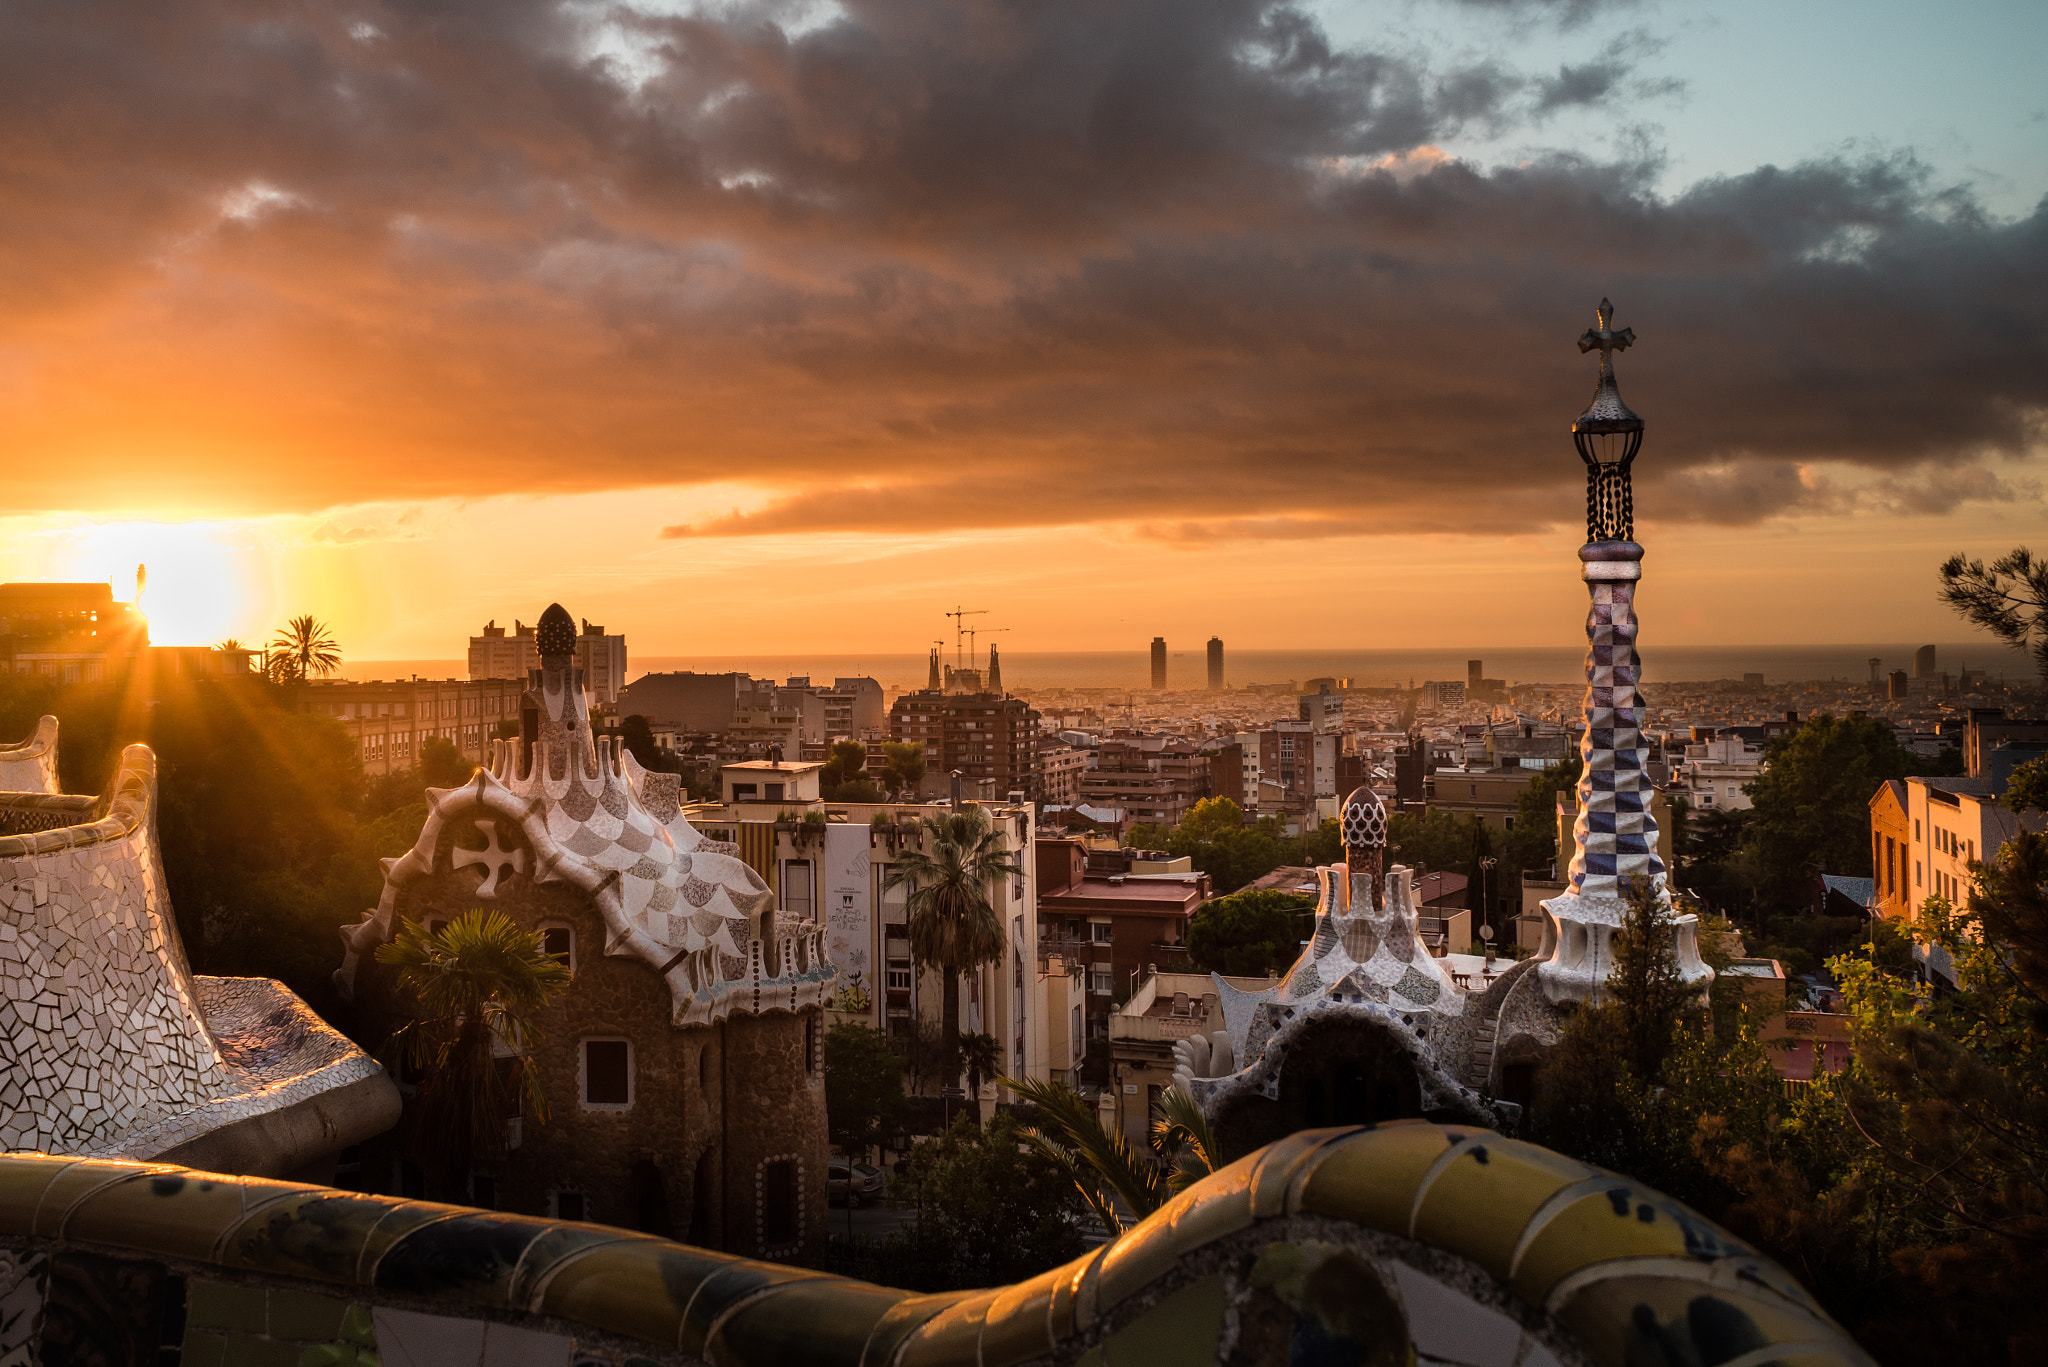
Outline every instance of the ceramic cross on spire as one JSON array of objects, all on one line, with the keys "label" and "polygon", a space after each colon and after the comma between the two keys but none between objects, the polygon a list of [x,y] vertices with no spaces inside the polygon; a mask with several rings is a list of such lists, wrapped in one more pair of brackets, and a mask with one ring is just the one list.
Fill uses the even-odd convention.
[{"label": "ceramic cross on spire", "polygon": [[1634,342],[1634,335],[1631,328],[1623,328],[1618,331],[1612,330],[1611,325],[1614,310],[1610,300],[1604,296],[1596,312],[1597,328],[1588,330],[1578,341],[1581,353],[1596,349],[1601,351],[1601,365],[1604,370],[1611,370],[1611,352],[1625,350]]}]

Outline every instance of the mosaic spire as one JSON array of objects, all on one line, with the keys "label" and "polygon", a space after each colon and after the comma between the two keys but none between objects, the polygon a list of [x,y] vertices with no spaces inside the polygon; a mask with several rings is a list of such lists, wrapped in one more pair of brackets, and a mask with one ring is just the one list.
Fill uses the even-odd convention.
[{"label": "mosaic spire", "polygon": [[[1580,350],[1601,352],[1595,400],[1573,424],[1574,442],[1588,469],[1588,540],[1579,553],[1591,601],[1587,624],[1586,691],[1574,838],[1565,894],[1543,904],[1550,917],[1539,975],[1552,1001],[1597,999],[1611,967],[1611,936],[1621,921],[1626,883],[1642,879],[1669,915],[1665,867],[1657,851],[1659,833],[1644,738],[1635,599],[1644,549],[1634,541],[1629,469],[1641,445],[1645,422],[1622,402],[1615,381],[1611,355],[1634,343],[1633,330],[1612,328],[1613,305],[1602,299],[1596,325],[1579,339]],[[1678,925],[1680,970],[1690,980],[1712,976],[1696,954],[1696,918],[1684,917]]]}]

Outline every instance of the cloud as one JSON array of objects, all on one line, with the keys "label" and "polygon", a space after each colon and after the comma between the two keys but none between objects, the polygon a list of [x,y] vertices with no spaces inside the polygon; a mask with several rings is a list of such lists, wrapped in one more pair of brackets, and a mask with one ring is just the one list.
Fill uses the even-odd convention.
[{"label": "cloud", "polygon": [[[279,508],[728,482],[766,490],[758,508],[665,529],[678,538],[1113,524],[1163,542],[1359,534],[1334,528],[1503,532],[1576,519],[1580,474],[1563,429],[1591,392],[1591,366],[1570,344],[1604,293],[1642,340],[1622,361],[1623,390],[1652,423],[1640,466],[1643,514],[1749,522],[1797,506],[1937,510],[1945,499],[2038,498],[2025,471],[2048,400],[2048,211],[2000,222],[1906,156],[1851,154],[1653,193],[1653,147],[1606,162],[1564,152],[1482,169],[1440,151],[1462,129],[1536,128],[1551,110],[1656,97],[1631,35],[1548,74],[1331,41],[1303,11],[1268,0],[852,0],[838,7],[735,3],[684,12],[525,0],[322,8],[201,0],[185,6],[12,4],[0,24],[0,438],[16,456],[12,495],[27,506]],[[1790,494],[1785,470],[1851,469],[1861,503]]]}]

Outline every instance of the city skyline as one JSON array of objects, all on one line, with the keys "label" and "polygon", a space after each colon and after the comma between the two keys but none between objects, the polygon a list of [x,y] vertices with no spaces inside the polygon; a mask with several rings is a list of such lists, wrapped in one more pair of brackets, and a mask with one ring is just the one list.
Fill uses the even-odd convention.
[{"label": "city skyline", "polygon": [[[1657,435],[1637,472],[1641,525],[1655,540],[1656,645],[1942,636],[1932,568],[1952,552],[1997,556],[2041,524],[2043,141],[2025,73],[2048,49],[2048,19],[2034,6],[1894,4],[1879,23],[1744,3],[1312,4],[1212,0],[1174,17],[1135,2],[934,24],[927,12],[864,4],[502,8],[452,27],[401,13],[276,18],[277,57],[224,13],[127,25],[81,9],[11,10],[0,51],[24,174],[0,249],[14,293],[0,316],[0,437],[16,460],[0,578],[126,580],[151,563],[164,642],[263,636],[286,614],[316,611],[360,658],[428,658],[510,604],[572,597],[593,619],[627,623],[650,654],[769,649],[791,630],[753,605],[796,602],[803,637],[827,649],[929,640],[941,603],[967,591],[1012,629],[1010,649],[1098,649],[1161,631],[1276,649],[1328,636],[1398,645],[1559,640],[1578,613],[1550,570],[1570,557],[1580,478],[1562,427],[1591,389],[1591,366],[1566,348],[1605,293],[1639,334],[1627,391]],[[36,113],[79,84],[101,91],[97,118],[50,123]],[[1303,581],[1369,584],[1373,610],[1334,614]],[[1045,594],[1045,566],[1078,570],[1087,591]]]}]

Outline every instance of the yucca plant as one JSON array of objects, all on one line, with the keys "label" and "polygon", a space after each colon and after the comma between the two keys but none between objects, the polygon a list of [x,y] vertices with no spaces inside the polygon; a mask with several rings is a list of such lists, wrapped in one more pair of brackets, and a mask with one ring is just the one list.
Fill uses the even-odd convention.
[{"label": "yucca plant", "polygon": [[438,1136],[447,1146],[446,1157],[458,1165],[504,1144],[505,1121],[529,1108],[538,1123],[546,1124],[549,1108],[531,1052],[540,1037],[530,1018],[571,982],[570,969],[544,947],[542,934],[523,931],[501,912],[478,909],[464,913],[436,933],[406,918],[393,942],[377,947],[377,960],[398,966],[398,984],[417,1004],[417,1015],[392,1035],[386,1052],[403,1058],[410,1072],[419,1078],[419,1132]]}]

